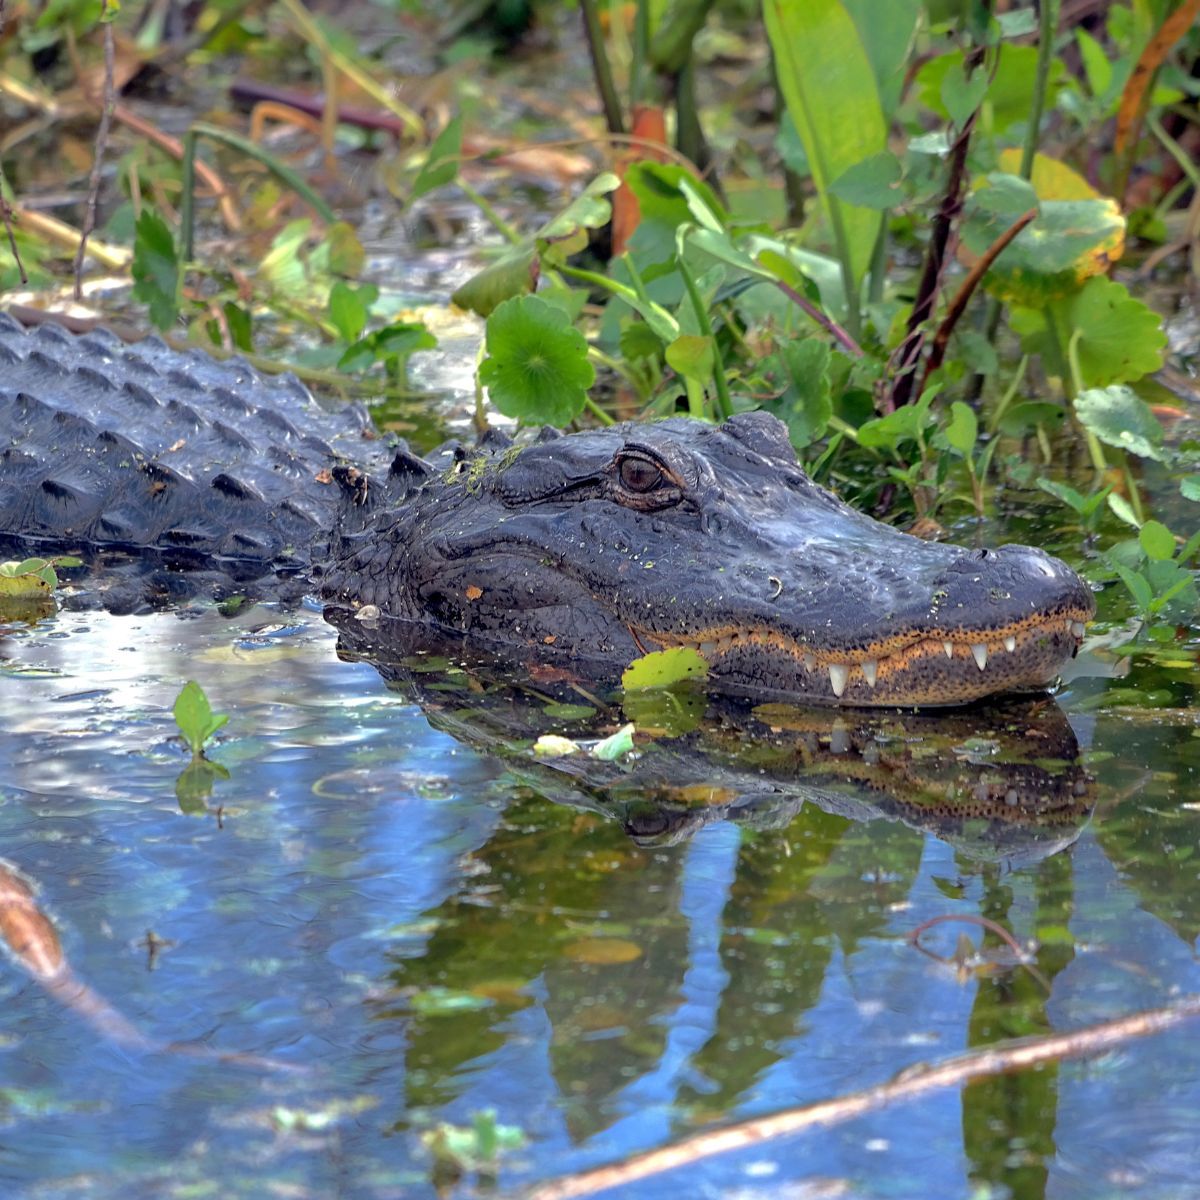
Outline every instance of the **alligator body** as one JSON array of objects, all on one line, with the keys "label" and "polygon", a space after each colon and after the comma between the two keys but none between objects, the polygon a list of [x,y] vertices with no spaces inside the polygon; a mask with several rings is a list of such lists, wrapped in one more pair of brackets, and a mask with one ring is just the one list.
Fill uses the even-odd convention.
[{"label": "alligator body", "polygon": [[504,649],[511,657],[571,658],[618,669],[650,649],[691,645],[709,662],[711,677],[727,688],[830,705],[934,705],[966,703],[996,692],[1045,686],[1074,652],[1095,607],[1088,587],[1063,563],[1029,546],[975,550],[921,541],[858,513],[812,482],[798,467],[783,424],[763,413],[739,414],[717,428],[683,418],[538,439],[520,447],[495,431],[473,449],[452,442],[426,460],[372,438],[367,414],[359,409],[325,413],[293,378],[266,380],[242,362],[219,364],[197,352],[182,354],[153,339],[128,348],[106,333],[76,337],[51,325],[29,332],[0,316],[0,532],[35,552],[66,551],[158,557],[165,568],[195,567],[234,581],[288,579],[319,593],[337,613],[430,626]]}]

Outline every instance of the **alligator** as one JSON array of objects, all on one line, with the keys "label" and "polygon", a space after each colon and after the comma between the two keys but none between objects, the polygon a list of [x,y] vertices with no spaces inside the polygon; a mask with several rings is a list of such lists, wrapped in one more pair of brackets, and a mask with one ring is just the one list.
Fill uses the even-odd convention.
[{"label": "alligator", "polygon": [[[494,429],[472,447],[453,441],[423,459],[399,441],[376,437],[362,407],[325,411],[294,377],[267,378],[244,362],[173,350],[156,337],[128,346],[104,331],[77,336],[49,323],[30,331],[0,314],[0,535],[25,553],[78,552],[90,557],[101,602],[109,577],[156,568],[138,587],[172,599],[182,579],[203,579],[219,593],[317,593],[333,621],[387,619],[441,630],[520,661],[553,659],[617,671],[648,651],[690,646],[707,662],[711,682],[729,690],[844,706],[937,706],[969,703],[994,693],[1045,688],[1076,651],[1095,606],[1090,589],[1064,562],[1021,544],[978,550],[921,540],[853,510],[802,472],[783,424],[765,412],[738,413],[718,426],[681,417],[563,434],[546,429],[524,443]],[[132,602],[116,586],[112,605]]]}]

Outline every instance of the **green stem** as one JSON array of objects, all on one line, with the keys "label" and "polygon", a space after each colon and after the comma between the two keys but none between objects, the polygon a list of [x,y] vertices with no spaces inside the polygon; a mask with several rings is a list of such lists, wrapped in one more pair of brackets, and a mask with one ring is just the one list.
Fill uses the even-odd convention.
[{"label": "green stem", "polygon": [[611,425],[615,423],[614,419],[607,413],[590,397],[585,397],[584,406],[602,425]]},{"label": "green stem", "polygon": [[684,261],[683,247],[687,231],[686,227],[677,231],[677,263],[689,297],[700,333],[710,341],[714,356],[713,377],[719,419],[727,421],[734,413],[725,375],[722,357],[706,308],[690,269]]},{"label": "green stem", "polygon": [[1031,178],[1040,132],[1040,126],[1044,110],[1050,70],[1053,59],[1054,45],[1058,24],[1060,0],[1039,0],[1039,29],[1038,52],[1033,99],[1023,147],[1019,174],[1025,181]]},{"label": "green stem", "polygon": [[988,422],[988,430],[993,433],[998,429],[999,423],[1004,413],[1019,390],[1024,378],[1029,362],[1029,355],[1023,355],[1011,382],[993,412]]},{"label": "green stem", "polygon": [[[1070,388],[1072,400],[1084,390],[1081,369],[1078,357],[1078,347],[1083,331],[1076,329],[1068,342],[1066,355],[1070,377]],[[1091,461],[1098,475],[1109,469],[1104,449],[1097,436],[1089,429],[1085,428],[1085,437]],[[1047,310],[1048,323],[1051,319],[1051,313]],[[1053,328],[1050,323],[1047,328]]]},{"label": "green stem", "polygon": [[1175,161],[1194,188],[1200,189],[1200,170],[1190,156],[1166,130],[1156,115],[1151,114],[1147,118],[1147,124],[1155,136]]},{"label": "green stem", "polygon": [[580,0],[580,7],[583,17],[585,34],[591,57],[597,86],[603,105],[607,127],[610,133],[625,133],[624,121],[605,47],[603,33],[595,0]]},{"label": "green stem", "polygon": [[889,210],[885,209],[881,214],[882,218],[878,234],[873,249],[869,270],[868,303],[877,304],[883,300],[888,243],[888,226]]},{"label": "green stem", "polygon": [[477,206],[485,217],[510,244],[516,244],[522,240],[519,232],[504,219],[484,196],[462,178],[460,173],[456,180],[457,184],[470,201]]},{"label": "green stem", "polygon": [[262,165],[313,208],[326,223],[333,224],[337,218],[332,208],[299,174],[253,142],[233,132],[202,122],[195,122],[183,138],[183,157],[181,214],[182,258],[184,262],[192,261],[194,246],[194,191],[196,140],[202,136],[212,141],[232,147]]}]

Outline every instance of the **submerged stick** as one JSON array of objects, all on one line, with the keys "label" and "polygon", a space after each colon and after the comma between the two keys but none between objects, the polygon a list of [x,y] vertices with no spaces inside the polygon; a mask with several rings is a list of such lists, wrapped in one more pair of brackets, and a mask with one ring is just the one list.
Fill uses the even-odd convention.
[{"label": "submerged stick", "polygon": [[1008,1073],[1056,1061],[1095,1055],[1134,1039],[1163,1031],[1200,1014],[1200,995],[1192,995],[1171,1006],[1127,1016],[1068,1033],[1010,1040],[951,1057],[941,1062],[917,1064],[898,1073],[888,1082],[837,1097],[699,1134],[675,1144],[632,1157],[616,1165],[594,1169],[546,1183],[526,1193],[526,1200],[570,1200],[636,1182],[728,1152],[757,1147],[776,1138],[847,1121],[901,1101],[908,1101],[933,1090],[960,1085],[974,1079]]}]

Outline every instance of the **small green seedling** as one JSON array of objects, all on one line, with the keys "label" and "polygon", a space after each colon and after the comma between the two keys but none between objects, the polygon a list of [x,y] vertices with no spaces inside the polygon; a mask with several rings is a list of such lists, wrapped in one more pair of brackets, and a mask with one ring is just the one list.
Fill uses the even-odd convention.
[{"label": "small green seedling", "polygon": [[0,562],[0,596],[21,599],[36,598],[43,595],[49,595],[59,584],[56,567],[71,567],[81,565],[81,559],[68,556],[60,556],[52,559],[33,558],[17,561]]},{"label": "small green seedling", "polygon": [[458,1126],[444,1122],[422,1136],[422,1141],[433,1155],[437,1165],[457,1175],[472,1170],[488,1175],[494,1171],[497,1158],[504,1152],[519,1148],[525,1143],[525,1135],[519,1127],[499,1124],[493,1108],[475,1112],[471,1126]]},{"label": "small green seedling", "polygon": [[213,714],[207,695],[197,682],[189,681],[181,691],[174,704],[174,715],[182,736],[191,749],[194,758],[202,757],[204,747],[214,734],[228,722],[228,714]]}]

